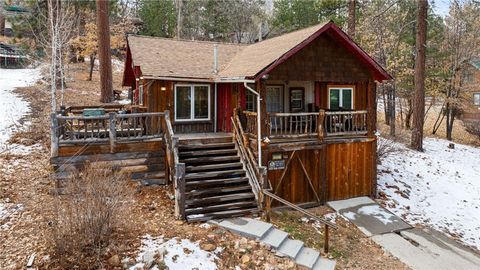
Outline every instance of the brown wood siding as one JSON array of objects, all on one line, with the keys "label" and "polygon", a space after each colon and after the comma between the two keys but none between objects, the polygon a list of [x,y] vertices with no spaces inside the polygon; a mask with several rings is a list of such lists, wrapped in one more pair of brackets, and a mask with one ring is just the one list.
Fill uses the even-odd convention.
[{"label": "brown wood siding", "polygon": [[371,196],[374,189],[375,179],[375,141],[367,142],[341,143],[328,144],[326,150],[327,156],[326,161],[327,181],[328,193],[327,200],[338,200],[361,196]]},{"label": "brown wood siding", "polygon": [[372,75],[366,66],[354,56],[352,52],[339,45],[337,41],[327,35],[322,35],[310,44],[271,71],[269,75],[270,80],[322,81],[341,82],[350,82],[365,81],[371,79]]},{"label": "brown wood siding", "polygon": [[[324,171],[322,162],[324,153],[324,151],[321,147],[320,149],[296,150],[297,151],[271,152],[274,154],[280,153],[284,155],[285,164],[288,164],[288,158],[294,153],[290,163],[285,169],[279,170],[268,170],[268,178],[272,185],[275,194],[293,203],[299,204],[302,203],[318,203],[317,198],[310,185],[309,181],[302,168],[301,162],[306,170],[314,188],[322,203],[324,202],[324,190],[322,182]],[[286,170],[283,180],[280,179],[284,171]],[[272,154],[269,154],[269,161],[272,157]]]},{"label": "brown wood siding", "polygon": [[[170,115],[175,133],[195,133],[214,132],[214,127],[213,122],[215,118],[214,111],[214,89],[212,84],[210,87],[210,95],[211,101],[210,112],[211,120],[206,121],[184,122],[174,122],[174,88],[175,82],[158,80],[154,80],[149,82],[148,93],[148,102],[147,104],[149,112],[162,112],[166,110],[170,110]],[[165,91],[160,90],[165,86]],[[188,85],[188,82],[184,83]]]}]

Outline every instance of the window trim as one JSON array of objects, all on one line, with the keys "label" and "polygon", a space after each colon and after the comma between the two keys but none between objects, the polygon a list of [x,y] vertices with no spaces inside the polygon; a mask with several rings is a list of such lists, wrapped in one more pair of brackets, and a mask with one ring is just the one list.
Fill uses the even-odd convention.
[{"label": "window trim", "polygon": [[[175,122],[195,122],[210,121],[211,119],[211,88],[210,84],[175,84],[174,91],[174,118]],[[177,88],[179,87],[190,87],[191,102],[190,109],[190,118],[188,119],[177,119]],[[203,87],[207,87],[208,99],[208,118],[198,118],[200,119],[195,118],[195,87]]]},{"label": "window trim", "polygon": [[[303,87],[290,87],[289,90],[289,108],[290,112],[301,112],[305,111],[305,88]],[[294,111],[292,108],[292,92],[295,91],[301,91],[302,95],[301,102],[301,108],[296,108]]]},{"label": "window trim", "polygon": [[328,107],[329,111],[331,109],[330,98],[330,92],[332,89],[335,90],[340,90],[339,99],[339,107],[342,107],[343,103],[343,95],[342,93],[344,89],[348,89],[351,90],[351,103],[352,107],[351,110],[354,110],[355,106],[354,102],[355,98],[355,87],[351,85],[344,85],[346,86],[340,85],[334,85],[336,86],[331,85],[333,86],[328,86],[328,97],[327,99],[328,103]]},{"label": "window trim", "polygon": [[476,106],[480,106],[480,101],[477,105],[477,103],[475,103],[475,96],[479,95],[477,96],[479,96],[479,101],[480,99],[480,92],[476,92],[478,93],[473,93],[473,105]]}]

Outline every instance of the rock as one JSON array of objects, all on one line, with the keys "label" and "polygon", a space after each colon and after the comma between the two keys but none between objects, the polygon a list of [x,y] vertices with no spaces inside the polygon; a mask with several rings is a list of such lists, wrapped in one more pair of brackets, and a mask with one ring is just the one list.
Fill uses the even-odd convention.
[{"label": "rock", "polygon": [[241,260],[242,264],[246,264],[250,262],[251,259],[250,258],[248,255],[243,255],[241,258]]},{"label": "rock", "polygon": [[208,243],[203,243],[205,244],[201,244],[200,248],[206,251],[209,251],[210,252],[215,250],[216,248],[216,246],[212,244]]},{"label": "rock", "polygon": [[114,266],[119,266],[121,263],[120,259],[118,255],[114,255],[112,256],[108,259],[108,261],[109,265]]},{"label": "rock", "polygon": [[242,248],[239,248],[238,251],[240,253],[246,253],[246,249]]},{"label": "rock", "polygon": [[180,220],[176,220],[175,223],[177,225],[183,225],[184,223],[184,221]]},{"label": "rock", "polygon": [[144,264],[146,269],[150,269],[153,265],[155,262],[155,260],[156,252],[152,251],[146,251],[142,257],[142,260]]}]

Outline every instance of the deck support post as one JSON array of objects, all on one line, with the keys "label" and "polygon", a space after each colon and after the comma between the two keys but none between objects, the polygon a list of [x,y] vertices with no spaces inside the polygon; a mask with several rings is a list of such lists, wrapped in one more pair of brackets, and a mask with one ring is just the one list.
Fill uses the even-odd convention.
[{"label": "deck support post", "polygon": [[116,113],[112,112],[110,112],[109,115],[109,135],[110,147],[110,151],[111,153],[115,153],[116,134],[116,117],[115,119]]},{"label": "deck support post", "polygon": [[51,157],[57,157],[58,155],[59,144],[58,131],[59,126],[58,125],[58,119],[55,112],[54,112],[52,113],[51,114]]},{"label": "deck support post", "polygon": [[175,165],[175,196],[176,200],[175,201],[175,214],[176,218],[180,220],[184,220],[186,216],[185,215],[185,165],[184,163],[180,163]]},{"label": "deck support post", "polygon": [[328,224],[325,224],[324,241],[324,253],[326,253],[326,255],[329,251],[329,228]]},{"label": "deck support post", "polygon": [[319,141],[322,142],[324,141],[325,133],[324,125],[325,119],[325,111],[321,109],[319,112],[318,119],[317,127],[318,137]]}]

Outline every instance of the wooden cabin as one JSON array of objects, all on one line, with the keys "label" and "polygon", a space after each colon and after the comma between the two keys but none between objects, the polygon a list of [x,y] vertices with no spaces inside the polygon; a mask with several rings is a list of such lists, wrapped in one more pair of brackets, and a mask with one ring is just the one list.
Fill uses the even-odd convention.
[{"label": "wooden cabin", "polygon": [[[249,45],[180,40],[130,35],[127,39],[127,55],[122,85],[132,88],[132,104],[136,111],[147,115],[147,119],[137,121],[137,126],[144,126],[141,137],[149,134],[161,140],[161,156],[165,158],[165,182],[174,184],[177,216],[192,221],[238,215],[258,211],[266,206],[297,205],[308,207],[331,201],[361,196],[376,196],[376,82],[392,79],[390,75],[331,21]],[[110,145],[118,142],[118,134],[131,134],[124,129],[118,131],[118,120],[115,136],[110,135]],[[152,121],[153,115],[160,116],[164,120]]]}]

